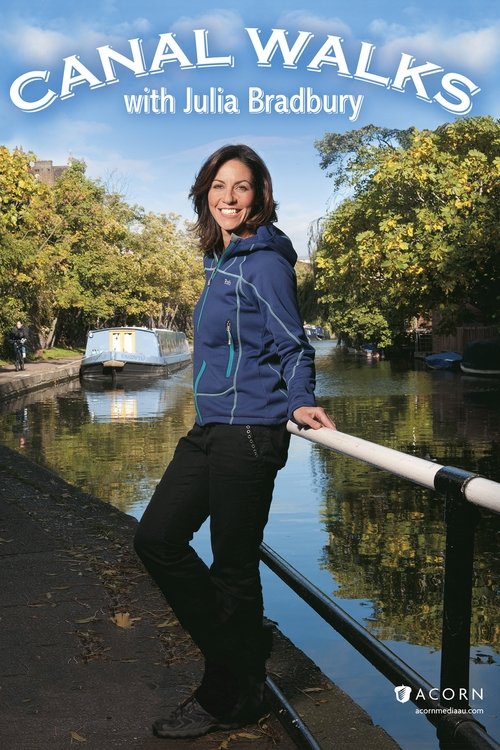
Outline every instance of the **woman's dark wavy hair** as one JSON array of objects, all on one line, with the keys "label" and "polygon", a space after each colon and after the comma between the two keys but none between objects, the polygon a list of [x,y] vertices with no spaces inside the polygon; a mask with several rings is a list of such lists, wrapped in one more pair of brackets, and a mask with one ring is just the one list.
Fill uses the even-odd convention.
[{"label": "woman's dark wavy hair", "polygon": [[273,197],[272,182],[270,174],[263,160],[254,150],[243,144],[223,146],[211,155],[202,166],[190,191],[189,197],[192,201],[198,218],[194,228],[199,237],[202,249],[208,253],[222,248],[222,237],[220,228],[210,212],[208,204],[208,192],[221,166],[229,160],[237,159],[246,165],[252,172],[255,197],[251,214],[245,225],[245,229],[253,233],[258,226],[277,221],[277,204]]}]

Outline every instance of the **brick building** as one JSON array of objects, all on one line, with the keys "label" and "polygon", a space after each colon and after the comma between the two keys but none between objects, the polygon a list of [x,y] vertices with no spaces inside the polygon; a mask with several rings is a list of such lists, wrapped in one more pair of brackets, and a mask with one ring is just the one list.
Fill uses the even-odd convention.
[{"label": "brick building", "polygon": [[39,160],[34,162],[30,169],[31,172],[37,179],[46,184],[53,185],[61,175],[67,168],[67,166],[54,166],[52,160]]}]

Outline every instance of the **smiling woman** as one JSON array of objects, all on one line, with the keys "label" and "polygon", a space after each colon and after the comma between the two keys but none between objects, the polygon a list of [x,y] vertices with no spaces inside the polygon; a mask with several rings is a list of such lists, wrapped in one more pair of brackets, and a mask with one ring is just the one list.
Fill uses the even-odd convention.
[{"label": "smiling woman", "polygon": [[[289,239],[272,224],[277,220],[270,175],[262,159],[247,145],[226,145],[214,153],[203,165],[190,192],[198,218],[196,226],[205,255],[206,284],[194,313],[194,398],[197,421],[186,437],[182,438],[142,518],[135,537],[136,550],[185,629],[189,632],[206,660],[203,681],[190,699],[153,725],[155,735],[166,738],[193,738],[218,729],[237,728],[262,716],[265,664],[272,647],[270,630],[264,627],[259,548],[268,518],[276,474],[286,464],[290,435],[286,428],[288,418],[315,428],[335,427],[322,408],[314,404],[314,351],[304,332],[297,303],[294,267],[297,257]],[[212,566],[207,567],[190,545],[194,534],[209,516],[213,556]]]},{"label": "smiling woman", "polygon": [[[196,226],[202,249],[208,254],[226,248],[231,232],[237,229],[240,237],[247,237],[255,233],[257,226],[271,224],[277,221],[276,204],[273,195],[272,181],[268,169],[260,157],[249,147],[242,145],[224,146],[210,156],[200,171],[190,193],[198,219]],[[223,227],[219,221],[229,222]],[[222,207],[226,209],[223,216]]]},{"label": "smiling woman", "polygon": [[238,159],[233,159],[224,163],[219,169],[208,193],[208,204],[210,212],[221,230],[224,247],[229,244],[232,233],[241,228],[238,236],[245,237],[251,236],[252,232],[245,226],[251,214],[254,201],[255,193],[253,186],[253,177],[250,168]]}]

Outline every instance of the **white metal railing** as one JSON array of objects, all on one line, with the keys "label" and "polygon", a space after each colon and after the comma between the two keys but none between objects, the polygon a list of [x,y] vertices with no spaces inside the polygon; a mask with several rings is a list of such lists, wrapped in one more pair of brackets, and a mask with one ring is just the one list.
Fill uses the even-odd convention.
[{"label": "white metal railing", "polygon": [[[427,488],[435,489],[435,480],[437,473],[445,467],[441,464],[414,456],[335,430],[323,427],[316,430],[311,428],[305,429],[300,427],[290,420],[287,425],[288,432],[312,442],[320,444],[331,450],[342,453],[370,464],[378,468],[407,479]],[[464,484],[462,491],[465,499],[474,504],[495,512],[500,513],[500,484],[480,476],[472,475]]]}]

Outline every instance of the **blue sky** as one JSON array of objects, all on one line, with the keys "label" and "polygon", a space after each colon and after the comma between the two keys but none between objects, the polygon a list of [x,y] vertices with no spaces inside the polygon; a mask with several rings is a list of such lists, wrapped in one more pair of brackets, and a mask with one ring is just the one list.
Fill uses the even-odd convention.
[{"label": "blue sky", "polygon": [[[279,204],[279,226],[292,237],[300,256],[306,256],[308,228],[335,203],[330,181],[321,170],[314,142],[329,131],[342,132],[372,123],[382,126],[432,128],[461,116],[499,115],[500,14],[496,0],[420,0],[414,3],[358,0],[297,2],[281,0],[263,3],[207,2],[88,0],[85,5],[27,0],[0,11],[0,144],[34,151],[39,158],[65,164],[70,156],[85,159],[89,176],[100,178],[148,210],[170,212],[193,218],[186,194],[204,158],[223,142],[245,142],[257,149],[270,167]],[[187,94],[206,95],[212,89],[227,108],[222,114],[184,112]],[[126,103],[143,94],[159,110],[161,93],[166,94],[164,112],[128,114]],[[118,61],[105,67],[96,49],[109,46],[135,64],[134,70]],[[274,29],[284,30],[278,41],[284,46],[264,51]],[[268,95],[269,112],[259,111]],[[325,106],[338,108],[336,113],[322,111]],[[422,75],[409,72],[421,65]],[[309,90],[309,102],[299,99]]]}]

